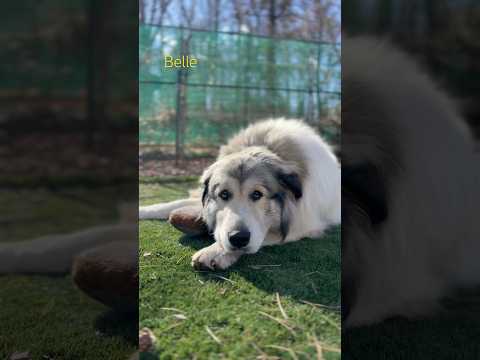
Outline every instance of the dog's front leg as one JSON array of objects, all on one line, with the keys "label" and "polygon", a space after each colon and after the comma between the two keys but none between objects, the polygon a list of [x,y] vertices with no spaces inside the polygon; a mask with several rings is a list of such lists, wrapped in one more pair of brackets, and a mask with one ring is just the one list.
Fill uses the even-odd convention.
[{"label": "dog's front leg", "polygon": [[234,264],[241,256],[241,252],[227,252],[218,245],[218,242],[200,250],[193,255],[192,260],[192,265],[195,269],[200,270],[208,269],[211,270],[222,270],[227,268]]}]

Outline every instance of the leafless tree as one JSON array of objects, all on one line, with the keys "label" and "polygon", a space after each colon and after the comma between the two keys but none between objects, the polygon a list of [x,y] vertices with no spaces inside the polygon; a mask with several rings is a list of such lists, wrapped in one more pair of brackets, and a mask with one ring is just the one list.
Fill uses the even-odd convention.
[{"label": "leafless tree", "polygon": [[140,23],[144,23],[145,21],[146,16],[145,15],[145,0],[139,0],[139,19]]},{"label": "leafless tree", "polygon": [[261,35],[300,38],[310,40],[321,40],[325,41],[338,42],[340,34],[340,1],[336,0],[301,0],[297,3],[290,0],[234,0],[232,5],[233,9],[233,17],[239,30],[243,26],[247,26],[250,32]]},{"label": "leafless tree", "polygon": [[[140,22],[146,22],[162,26],[166,17],[168,13],[169,8],[172,3],[172,0],[140,0],[139,8],[140,10]],[[149,8],[149,15],[147,19],[147,12]]]},{"label": "leafless tree", "polygon": [[218,31],[220,26],[222,7],[223,3],[222,0],[208,0],[207,3],[208,8],[207,21],[207,25],[208,29],[215,31]]},{"label": "leafless tree", "polygon": [[[187,82],[188,72],[181,67],[178,72],[177,89],[177,100],[176,123],[176,162],[180,159],[184,158],[184,152],[185,136],[187,124]],[[196,1],[194,0],[189,1],[187,5],[187,0],[181,0],[180,6],[180,10],[182,21],[186,28],[182,33],[180,52],[180,56],[189,55],[190,42],[192,34],[188,29],[192,27],[195,19]]]}]

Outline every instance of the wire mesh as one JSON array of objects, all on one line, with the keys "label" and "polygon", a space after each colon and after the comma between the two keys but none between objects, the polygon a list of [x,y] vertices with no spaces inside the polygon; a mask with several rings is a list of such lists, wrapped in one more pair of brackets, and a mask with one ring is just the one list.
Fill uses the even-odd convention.
[{"label": "wire mesh", "polygon": [[[290,117],[301,118],[315,126],[332,142],[338,142],[339,135],[340,93],[340,45],[324,43],[269,38],[245,34],[202,31],[183,28],[154,26],[142,24],[139,29],[140,143],[170,145],[180,142],[180,147],[199,146],[216,146],[237,130],[252,122],[269,117]],[[194,69],[165,68],[165,56],[178,58],[183,55],[193,56],[199,61]]]}]

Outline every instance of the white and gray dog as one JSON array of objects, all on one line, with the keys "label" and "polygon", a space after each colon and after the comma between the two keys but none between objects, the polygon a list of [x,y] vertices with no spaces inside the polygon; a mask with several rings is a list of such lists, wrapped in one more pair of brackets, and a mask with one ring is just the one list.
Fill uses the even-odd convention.
[{"label": "white and gray dog", "polygon": [[255,253],[263,246],[295,241],[305,237],[320,237],[326,228],[341,221],[341,172],[339,163],[328,144],[310,127],[299,121],[293,120],[275,119],[253,124],[235,136],[225,145],[221,147],[217,161],[205,170],[201,178],[202,189],[198,193],[198,197],[162,204],[140,207],[139,212],[140,219],[167,219],[172,211],[187,205],[198,205],[203,207],[201,215],[215,239],[215,243],[197,252],[192,259],[192,265],[199,268],[224,269],[232,265],[242,254]]},{"label": "white and gray dog", "polygon": [[408,57],[386,43],[364,38],[345,40],[342,45],[342,211],[342,302],[345,327],[369,324],[397,315],[411,317],[426,315],[438,308],[438,300],[456,288],[471,287],[480,284],[480,223],[479,219],[480,189],[480,153],[476,152],[473,138],[452,103]]}]

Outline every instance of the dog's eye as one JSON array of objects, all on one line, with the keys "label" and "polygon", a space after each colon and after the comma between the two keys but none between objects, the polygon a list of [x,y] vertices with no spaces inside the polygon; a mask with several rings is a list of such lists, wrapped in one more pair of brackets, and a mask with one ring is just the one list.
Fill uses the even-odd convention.
[{"label": "dog's eye", "polygon": [[229,191],[227,190],[222,190],[219,194],[219,196],[222,200],[227,201],[230,199],[231,195]]},{"label": "dog's eye", "polygon": [[256,201],[263,197],[263,195],[260,191],[254,190],[256,191],[252,192],[250,196],[253,201]]}]

